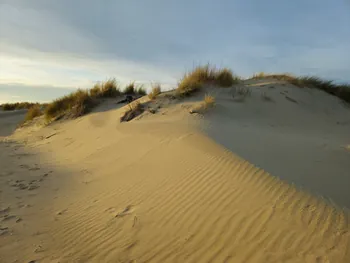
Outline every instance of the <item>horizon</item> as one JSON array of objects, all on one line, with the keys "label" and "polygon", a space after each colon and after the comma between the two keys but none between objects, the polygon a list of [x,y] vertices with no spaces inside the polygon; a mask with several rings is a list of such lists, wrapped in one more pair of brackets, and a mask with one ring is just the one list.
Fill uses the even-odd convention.
[{"label": "horizon", "polygon": [[108,1],[95,2],[91,0],[73,2],[65,0],[52,3],[40,0],[28,2],[24,0],[0,0],[0,104],[7,102],[28,101],[46,102],[80,88],[90,88],[97,82],[115,77],[122,86],[132,81],[145,84],[152,82],[159,82],[166,88],[174,87],[182,74],[200,64],[210,63],[219,67],[228,67],[236,74],[245,78],[259,72],[289,73],[297,75],[313,75],[338,82],[350,82],[350,35],[346,26],[350,24],[350,4],[343,1],[297,1],[285,3],[275,0],[264,3],[257,0],[247,1],[188,1],[167,2],[152,0],[137,3],[121,0],[112,3]]}]

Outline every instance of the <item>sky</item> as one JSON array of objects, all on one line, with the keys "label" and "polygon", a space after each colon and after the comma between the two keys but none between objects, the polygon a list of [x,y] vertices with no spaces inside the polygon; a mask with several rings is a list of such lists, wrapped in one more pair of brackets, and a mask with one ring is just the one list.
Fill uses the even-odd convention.
[{"label": "sky", "polygon": [[268,1],[252,0],[98,0],[0,0],[0,103],[19,101],[48,101],[80,88],[89,88],[99,81],[115,78],[123,85],[133,81],[144,84],[161,83],[165,89],[173,88],[184,73],[197,65],[209,63],[218,67],[229,67],[238,75],[247,77],[257,72],[288,72],[299,75],[314,75],[339,82],[350,82],[350,0],[272,0]]}]

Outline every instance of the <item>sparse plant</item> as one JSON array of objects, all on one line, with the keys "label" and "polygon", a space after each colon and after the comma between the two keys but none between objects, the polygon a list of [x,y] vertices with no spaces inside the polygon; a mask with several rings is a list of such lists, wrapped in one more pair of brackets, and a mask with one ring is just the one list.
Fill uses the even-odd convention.
[{"label": "sparse plant", "polygon": [[232,97],[233,97],[235,101],[244,101],[246,98],[251,96],[251,89],[249,87],[243,86],[234,86],[232,89]]},{"label": "sparse plant", "polygon": [[44,113],[41,110],[41,109],[40,105],[35,105],[31,107],[26,114],[24,121],[26,122],[27,121],[33,120],[34,118],[42,115]]},{"label": "sparse plant", "polygon": [[147,95],[147,93],[144,87],[143,86],[142,84],[141,86],[136,89],[136,93],[139,95],[143,96]]},{"label": "sparse plant", "polygon": [[213,107],[215,104],[215,97],[209,94],[206,94],[204,100],[205,107],[208,108]]},{"label": "sparse plant", "polygon": [[201,103],[195,107],[189,110],[191,114],[196,113],[202,113],[206,112],[209,108],[211,108],[215,106],[215,97],[209,94],[206,94],[202,103]]},{"label": "sparse plant", "polygon": [[148,97],[152,100],[154,100],[161,92],[161,88],[160,84],[155,84],[154,86],[153,84],[152,90],[149,94]]}]

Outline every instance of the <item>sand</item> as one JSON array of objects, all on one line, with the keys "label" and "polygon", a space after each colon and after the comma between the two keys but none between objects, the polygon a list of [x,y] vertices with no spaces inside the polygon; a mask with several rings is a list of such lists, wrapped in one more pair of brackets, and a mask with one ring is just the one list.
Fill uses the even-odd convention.
[{"label": "sand", "polygon": [[[309,169],[316,184],[315,171],[323,172],[324,167],[318,163],[304,169],[306,163],[295,157],[285,169],[294,169],[283,174],[284,154],[290,156],[314,149],[314,153],[323,151],[333,174],[322,174],[322,180],[347,182],[344,174],[349,164],[334,159],[328,148],[316,148],[320,133],[312,143],[305,144],[314,132],[308,118],[319,116],[318,129],[324,123],[330,126],[332,115],[326,121],[321,112],[322,102],[317,109],[310,100],[318,101],[324,94],[307,99],[300,94],[295,100],[305,99],[304,112],[312,112],[311,116],[301,116],[302,110],[295,112],[306,123],[297,129],[298,124],[283,118],[283,113],[293,114],[287,110],[298,108],[295,103],[271,93],[280,110],[277,115],[268,115],[261,107],[273,107],[265,101],[260,106],[250,103],[261,99],[256,90],[265,84],[247,82],[246,85],[254,85],[251,98],[237,103],[223,94],[229,90],[216,90],[217,106],[204,115],[189,114],[189,109],[204,97],[199,93],[187,101],[174,101],[164,98],[155,103],[161,107],[156,114],[146,113],[127,123],[119,123],[120,114],[126,109],[100,106],[94,113],[75,120],[59,122],[43,128],[35,125],[17,130],[13,135],[5,137],[0,145],[1,166],[0,177],[1,211],[0,262],[242,262],[350,262],[350,238],[349,213],[346,200],[333,203],[292,183],[294,172],[296,183]],[[343,124],[324,128],[329,136],[337,135],[337,139],[328,139],[328,146],[348,154],[345,143],[349,129],[345,114],[349,110],[332,97],[327,95],[324,102],[335,101],[330,106]],[[270,159],[258,156],[272,154],[273,150],[273,144],[280,159],[276,161],[281,173],[272,175],[263,170],[273,166]],[[299,147],[279,149],[274,141],[279,135],[289,146],[300,140]],[[254,135],[266,141],[264,145],[253,140]],[[246,113],[230,111],[245,106]],[[305,178],[305,188],[311,182],[312,178]],[[259,151],[253,154],[261,146],[268,152]],[[244,146],[252,150],[243,152]],[[275,89],[281,88],[277,82]],[[270,122],[277,127],[269,127]],[[286,103],[293,103],[293,108]]]}]

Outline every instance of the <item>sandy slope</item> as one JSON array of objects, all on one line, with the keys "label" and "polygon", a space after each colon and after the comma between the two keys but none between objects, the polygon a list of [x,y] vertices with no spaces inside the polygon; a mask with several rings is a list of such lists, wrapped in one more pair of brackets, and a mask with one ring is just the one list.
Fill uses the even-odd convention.
[{"label": "sandy slope", "polygon": [[223,114],[224,97],[206,119],[188,114],[188,109],[193,103],[170,104],[165,100],[158,113],[154,115],[147,113],[129,123],[118,123],[118,118],[123,109],[97,112],[76,120],[55,124],[42,129],[34,127],[20,130],[1,144],[1,171],[0,176],[2,217],[0,243],[0,262],[28,262],[33,259],[42,262],[348,262],[350,258],[350,239],[349,212],[330,205],[323,200],[301,191],[253,166],[202,133],[200,127],[205,127],[205,133],[214,128],[213,116]]}]

